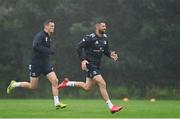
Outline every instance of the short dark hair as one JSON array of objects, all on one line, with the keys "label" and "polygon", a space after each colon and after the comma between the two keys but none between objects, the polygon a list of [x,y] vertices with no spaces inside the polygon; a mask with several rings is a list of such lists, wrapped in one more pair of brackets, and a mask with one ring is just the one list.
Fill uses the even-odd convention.
[{"label": "short dark hair", "polygon": [[44,26],[48,25],[50,22],[55,23],[54,20],[50,19],[48,19],[44,22]]},{"label": "short dark hair", "polygon": [[98,24],[105,23],[106,25],[106,22],[101,20],[99,21],[97,21],[96,24]]}]

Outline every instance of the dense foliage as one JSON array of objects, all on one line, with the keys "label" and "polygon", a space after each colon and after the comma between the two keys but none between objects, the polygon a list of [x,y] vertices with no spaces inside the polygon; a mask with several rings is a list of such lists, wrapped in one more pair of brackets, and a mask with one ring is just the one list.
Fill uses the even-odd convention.
[{"label": "dense foliage", "polygon": [[[117,52],[119,56],[119,60],[116,62],[110,60],[104,57],[102,61],[102,65],[104,76],[113,97],[129,96],[136,97],[148,97],[153,96],[171,98],[180,98],[180,53],[180,21],[180,0],[96,0],[15,0],[11,1],[7,0],[0,0],[0,66],[0,96],[6,97],[5,90],[10,80],[14,79],[18,81],[29,80],[28,69],[27,67],[30,61],[32,40],[33,36],[40,30],[42,29],[42,24],[45,19],[51,18],[56,21],[56,32],[54,35],[54,48],[56,49],[56,53],[51,60],[61,81],[63,77],[68,77],[74,80],[80,80],[84,81],[83,73],[80,68],[80,64],[76,52],[76,45],[85,34],[93,32],[94,28],[94,23],[98,20],[103,20],[107,22],[108,26],[108,31],[109,41],[111,44],[111,48]],[[45,97],[51,92],[49,84],[44,76],[40,82],[40,91]],[[70,91],[66,90],[66,94],[79,96],[84,94],[83,92],[75,90]],[[23,95],[22,91],[16,91],[16,96],[28,95],[32,92],[24,93]]]}]

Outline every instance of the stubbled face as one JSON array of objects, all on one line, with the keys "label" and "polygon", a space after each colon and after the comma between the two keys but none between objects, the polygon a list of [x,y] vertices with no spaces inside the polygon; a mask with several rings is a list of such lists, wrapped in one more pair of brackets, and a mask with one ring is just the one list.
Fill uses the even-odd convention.
[{"label": "stubbled face", "polygon": [[47,32],[51,34],[54,33],[55,25],[55,23],[53,22],[49,22],[49,24],[45,25],[45,30],[46,28]]},{"label": "stubbled face", "polygon": [[97,24],[96,27],[96,28],[100,34],[104,34],[106,31],[106,24],[104,23],[99,23],[101,24]]}]

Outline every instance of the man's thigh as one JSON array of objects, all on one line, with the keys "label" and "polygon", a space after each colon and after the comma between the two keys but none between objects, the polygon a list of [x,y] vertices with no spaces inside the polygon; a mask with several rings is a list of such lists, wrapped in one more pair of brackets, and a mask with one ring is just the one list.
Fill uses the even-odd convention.
[{"label": "man's thigh", "polygon": [[91,78],[86,77],[86,84],[89,89],[91,89],[94,84],[96,83],[95,80],[94,80]]},{"label": "man's thigh", "polygon": [[96,83],[100,84],[104,84],[105,86],[106,83],[102,76],[103,75],[97,75],[93,77],[93,79]]}]

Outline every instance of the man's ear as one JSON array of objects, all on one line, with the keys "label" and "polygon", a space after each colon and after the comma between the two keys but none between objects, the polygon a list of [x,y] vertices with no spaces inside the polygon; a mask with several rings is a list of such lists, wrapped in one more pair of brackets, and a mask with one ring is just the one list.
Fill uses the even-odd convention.
[{"label": "man's ear", "polygon": [[98,22],[95,26],[97,30],[98,29],[100,24]]}]

